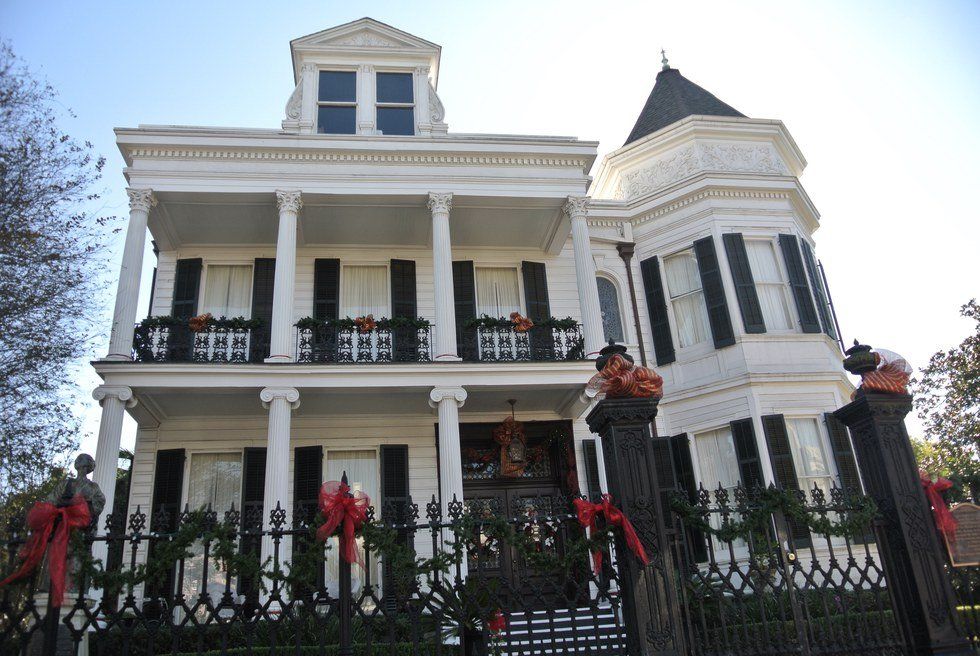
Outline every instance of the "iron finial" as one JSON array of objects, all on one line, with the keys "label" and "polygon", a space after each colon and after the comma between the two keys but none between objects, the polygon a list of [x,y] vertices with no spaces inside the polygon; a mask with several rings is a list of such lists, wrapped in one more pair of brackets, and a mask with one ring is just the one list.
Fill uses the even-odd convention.
[{"label": "iron finial", "polygon": [[662,61],[662,70],[668,70],[670,67],[666,54],[664,49],[661,49],[662,58],[661,63]]}]

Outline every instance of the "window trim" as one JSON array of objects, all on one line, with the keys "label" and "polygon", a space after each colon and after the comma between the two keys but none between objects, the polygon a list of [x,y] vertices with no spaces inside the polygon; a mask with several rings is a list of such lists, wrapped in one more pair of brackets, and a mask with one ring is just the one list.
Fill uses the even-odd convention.
[{"label": "window trim", "polygon": [[348,267],[376,267],[385,269],[386,287],[388,291],[388,303],[385,317],[375,317],[375,319],[386,318],[391,318],[392,309],[391,286],[391,273],[390,260],[383,261],[361,261],[351,262],[340,259],[338,281],[338,318],[344,318],[351,315],[343,313],[346,310],[345,299],[343,295],[345,269]]},{"label": "window trim", "polygon": [[[417,92],[417,82],[415,72],[411,70],[392,68],[376,68],[374,71],[374,86],[375,90],[374,107],[374,121],[375,129],[384,136],[413,136],[417,134],[417,125],[418,121],[417,110],[418,103]],[[408,75],[411,79],[412,97],[413,99],[411,103],[402,103],[382,102],[378,100],[377,86],[377,75],[385,73],[401,74]],[[412,108],[412,131],[410,135],[404,135],[398,134],[394,135],[381,133],[378,117],[378,110],[384,108]]]},{"label": "window trim", "polygon": [[[328,68],[317,68],[316,82],[313,96],[315,103],[315,133],[325,135],[335,135],[348,136],[357,134],[358,127],[357,122],[358,108],[360,101],[359,92],[360,82],[358,78],[360,74],[357,67],[328,67]],[[320,72],[338,72],[353,73],[355,82],[354,87],[355,92],[353,101],[320,101],[319,96]],[[319,128],[319,111],[320,107],[352,107],[355,113],[354,130],[352,133],[321,132]]]},{"label": "window trim", "polygon": [[[778,235],[757,235],[743,234],[743,240],[747,243],[752,241],[769,243],[780,278],[780,283],[784,304],[788,311],[787,317],[790,325],[789,329],[776,329],[771,327],[769,321],[765,322],[766,334],[787,335],[801,332],[800,323],[797,314],[788,278],[788,273],[778,243]],[[758,293],[760,285],[769,285],[776,286],[778,283],[764,283],[759,281],[753,269],[753,282]],[[749,268],[752,268],[751,261],[748,261]],[[766,319],[764,313],[762,319]]]},{"label": "window trim", "polygon": [[688,251],[697,268],[697,258],[694,252],[693,241],[691,244],[661,256],[660,263],[662,274],[662,282],[672,337],[675,345],[675,350],[679,356],[682,351],[686,354],[696,354],[707,353],[715,350],[703,287],[700,277],[700,269],[698,280],[699,288],[698,292],[702,294],[702,301],[701,308],[703,312],[704,325],[706,330],[706,338],[701,342],[685,346],[681,345],[677,318],[673,301],[696,293],[692,291],[676,297],[672,297],[668,280],[667,261],[672,258]]},{"label": "window trim", "polygon": [[514,265],[506,263],[500,264],[478,264],[474,262],[474,299],[477,310],[477,318],[482,316],[479,312],[480,302],[478,288],[476,282],[478,269],[512,269],[516,276],[519,299],[519,312],[526,317],[526,299],[520,265]]},{"label": "window trim", "polygon": [[[246,319],[251,318],[252,314],[254,279],[255,272],[254,267],[254,259],[243,260],[203,260],[198,292],[198,314],[202,314],[207,311],[204,308],[206,288],[209,269],[213,266],[246,266],[250,269],[251,273],[248,279],[249,281],[247,296],[248,300],[248,309],[245,315]],[[171,288],[171,295],[174,293]]]}]

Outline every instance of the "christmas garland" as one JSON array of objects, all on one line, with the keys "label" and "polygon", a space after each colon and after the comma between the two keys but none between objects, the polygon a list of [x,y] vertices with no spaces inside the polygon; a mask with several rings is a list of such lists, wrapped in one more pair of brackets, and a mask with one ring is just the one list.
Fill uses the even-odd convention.
[{"label": "christmas garland", "polygon": [[[479,317],[473,318],[467,321],[463,325],[464,328],[469,330],[474,329],[510,329],[515,327],[515,322],[513,318],[498,317],[494,317],[484,314]],[[537,328],[548,328],[560,330],[570,330],[578,326],[579,322],[571,317],[567,317],[563,319],[558,319],[554,317],[550,317],[534,322],[533,326]]]},{"label": "christmas garland", "polygon": [[203,323],[205,329],[215,328],[220,329],[249,330],[262,327],[266,324],[261,318],[247,319],[242,316],[230,318],[225,317],[215,318],[210,315],[201,315],[187,319],[179,319],[170,315],[152,316],[141,321],[139,325],[144,328],[182,327],[190,327],[192,319]]}]

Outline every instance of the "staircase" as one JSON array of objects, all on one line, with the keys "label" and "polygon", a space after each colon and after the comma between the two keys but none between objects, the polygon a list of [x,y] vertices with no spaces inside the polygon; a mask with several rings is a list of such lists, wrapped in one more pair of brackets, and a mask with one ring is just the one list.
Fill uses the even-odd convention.
[{"label": "staircase", "polygon": [[499,646],[501,656],[516,656],[576,654],[585,654],[597,656],[626,656],[626,641],[622,625],[610,607],[606,606],[595,609],[583,608],[574,610],[560,609],[551,611],[513,612],[507,615],[507,629],[500,635]]}]

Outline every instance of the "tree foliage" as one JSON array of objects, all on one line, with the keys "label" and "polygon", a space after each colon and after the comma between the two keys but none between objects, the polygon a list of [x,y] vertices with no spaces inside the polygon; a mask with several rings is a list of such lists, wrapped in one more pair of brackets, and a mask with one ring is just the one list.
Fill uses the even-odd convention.
[{"label": "tree foliage", "polygon": [[91,143],[76,141],[60,127],[67,115],[51,85],[37,80],[4,42],[0,44],[0,501],[39,485],[53,466],[62,465],[78,441],[79,419],[71,406],[76,390],[72,382],[82,357],[90,356],[95,324],[102,308],[98,295],[105,287],[104,277],[108,218],[94,216],[90,208],[98,206],[99,194],[92,189],[100,178],[104,160],[93,155]]},{"label": "tree foliage", "polygon": [[917,445],[917,455],[923,468],[931,474],[950,478],[964,493],[972,485],[975,489],[980,483],[980,306],[974,298],[961,308],[961,315],[975,322],[974,330],[964,341],[951,349],[939,351],[932,356],[915,387],[918,415],[923,421],[927,441]]}]

